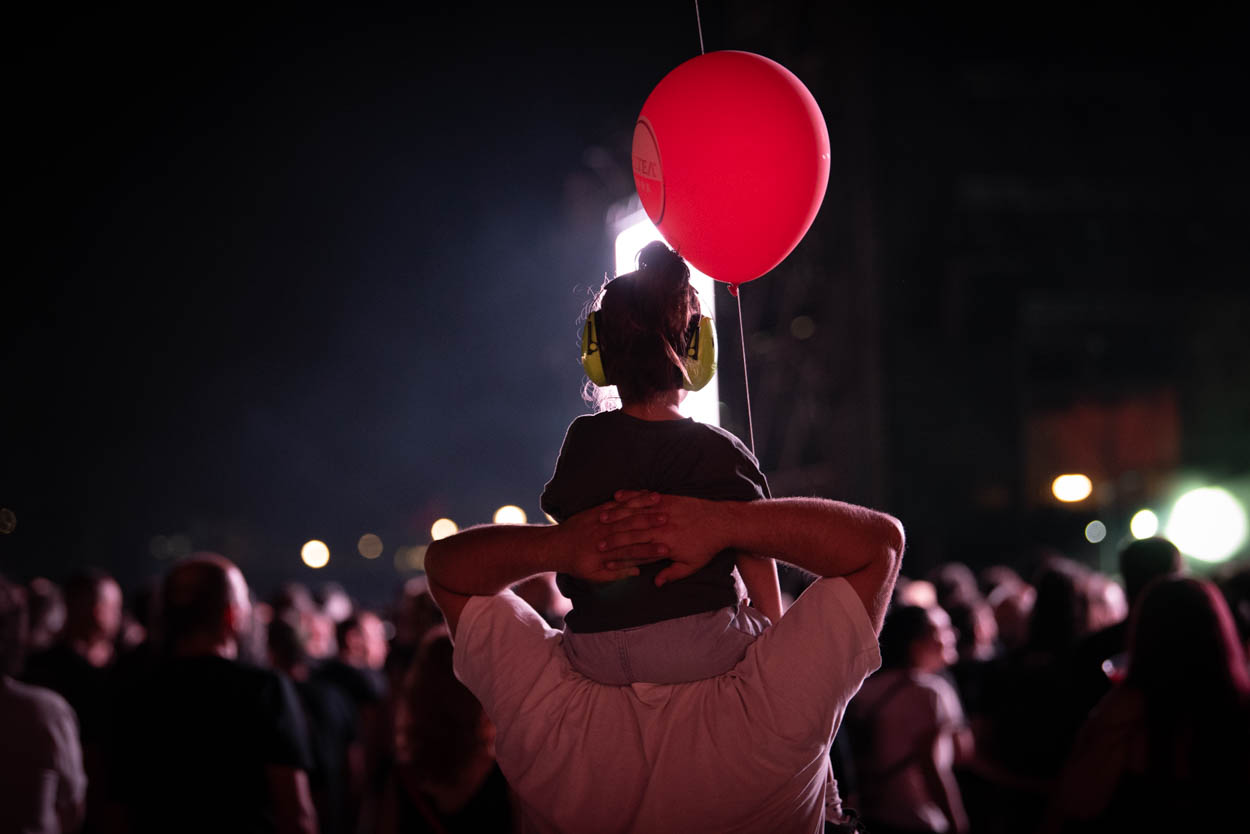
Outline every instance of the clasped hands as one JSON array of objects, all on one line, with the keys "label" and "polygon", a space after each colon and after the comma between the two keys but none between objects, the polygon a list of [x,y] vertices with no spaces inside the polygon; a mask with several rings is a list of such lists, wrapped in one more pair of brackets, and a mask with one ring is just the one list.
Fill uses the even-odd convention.
[{"label": "clasped hands", "polygon": [[572,517],[559,525],[559,532],[567,550],[568,572],[589,581],[604,582],[639,575],[639,566],[666,559],[672,561],[654,578],[657,586],[688,576],[706,565],[716,553],[728,546],[726,517],[731,502],[716,502],[644,491],[621,490],[615,493],[613,500]]}]

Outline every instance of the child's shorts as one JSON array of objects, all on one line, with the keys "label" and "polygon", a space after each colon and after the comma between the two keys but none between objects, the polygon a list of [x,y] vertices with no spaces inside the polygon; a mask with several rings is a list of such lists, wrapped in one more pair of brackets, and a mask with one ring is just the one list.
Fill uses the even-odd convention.
[{"label": "child's shorts", "polygon": [[718,676],[730,670],[742,660],[748,647],[771,623],[769,618],[742,600],[735,609],[730,607],[626,629],[591,633],[577,633],[564,629],[563,645],[573,669],[593,680],[610,685],[625,685],[637,682],[665,684],[686,682]]}]

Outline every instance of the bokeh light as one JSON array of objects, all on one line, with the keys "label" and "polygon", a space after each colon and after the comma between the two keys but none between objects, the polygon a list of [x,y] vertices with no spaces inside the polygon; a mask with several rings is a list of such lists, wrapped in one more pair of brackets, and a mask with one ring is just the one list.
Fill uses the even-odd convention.
[{"label": "bokeh light", "polygon": [[1236,552],[1246,540],[1247,522],[1245,509],[1229,492],[1217,487],[1204,487],[1187,492],[1178,499],[1170,514],[1165,534],[1183,553],[1199,560],[1210,562],[1224,561]]},{"label": "bokeh light", "polygon": [[370,533],[366,533],[359,538],[357,545],[358,551],[365,559],[375,559],[379,557],[383,550],[383,544],[381,540],[377,535]]},{"label": "bokeh light", "polygon": [[1102,542],[1106,537],[1107,532],[1105,524],[1098,520],[1094,520],[1087,524],[1084,531],[1087,541],[1094,543]]},{"label": "bokeh light", "polygon": [[304,544],[301,550],[301,557],[305,565],[311,568],[319,569],[327,565],[330,557],[329,549],[325,543],[319,540],[310,540]]},{"label": "bokeh light", "polygon": [[397,548],[394,558],[394,564],[397,571],[402,572],[420,571],[424,570],[424,561],[427,549],[427,545],[419,545],[415,546],[405,546]]},{"label": "bokeh light", "polygon": [[499,524],[525,524],[527,521],[527,516],[523,509],[514,505],[505,505],[496,510],[493,519],[494,523]]},{"label": "bokeh light", "polygon": [[433,523],[430,529],[430,533],[431,539],[436,541],[448,537],[457,533],[459,528],[455,522],[448,518],[440,518]]},{"label": "bokeh light", "polygon": [[1138,539],[1150,538],[1158,532],[1159,526],[1158,516],[1152,511],[1148,509],[1142,509],[1133,515],[1130,521],[1130,531],[1133,536]]},{"label": "bokeh light", "polygon": [[1082,474],[1064,474],[1055,478],[1052,484],[1052,494],[1060,501],[1070,503],[1082,501],[1092,493],[1092,484],[1089,478]]},{"label": "bokeh light", "polygon": [[814,320],[810,316],[802,315],[795,318],[791,321],[789,329],[793,338],[800,341],[809,339],[814,335],[816,328]]}]

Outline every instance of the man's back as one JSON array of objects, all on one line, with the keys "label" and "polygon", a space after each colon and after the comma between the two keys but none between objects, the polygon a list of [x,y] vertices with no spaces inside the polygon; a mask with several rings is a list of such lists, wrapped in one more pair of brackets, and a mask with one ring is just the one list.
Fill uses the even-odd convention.
[{"label": "man's back", "polygon": [[4,740],[0,768],[0,828],[28,832],[55,832],[74,829],[81,822],[86,789],[77,724],[72,710],[63,698],[50,690],[17,682],[0,674],[0,737]]},{"label": "man's back", "polygon": [[457,674],[480,700],[497,727],[496,752],[501,768],[524,802],[528,822],[538,831],[632,831],[809,832],[818,830],[822,819],[831,739],[848,701],[879,661],[875,632],[861,602],[845,581],[836,579],[816,582],[776,625],[759,638],[736,669],[721,677],[682,685],[601,686],[571,673],[559,639],[528,606],[512,595],[475,599],[461,617],[455,654]]},{"label": "man's back", "polygon": [[216,831],[261,832],[274,830],[272,801],[267,780],[267,766],[309,768],[308,740],[302,712],[291,683],[277,674],[215,656],[166,659],[122,686],[113,746],[119,796],[136,831]]}]

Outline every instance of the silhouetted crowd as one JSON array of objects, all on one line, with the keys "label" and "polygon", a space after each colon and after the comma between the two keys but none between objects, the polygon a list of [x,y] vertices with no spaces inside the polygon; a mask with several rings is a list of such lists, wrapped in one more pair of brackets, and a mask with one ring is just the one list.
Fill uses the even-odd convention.
[{"label": "silhouetted crowd", "polygon": [[[236,566],[215,554],[201,554],[177,564],[157,584],[126,597],[110,575],[86,570],[57,584],[43,577],[0,586],[0,831],[440,833],[519,830],[516,801],[494,760],[494,727],[452,671],[452,645],[422,578],[410,579],[386,611],[363,609],[333,583],[313,590],[293,582],[257,599]],[[1250,569],[1228,570],[1211,580],[1190,578],[1172,543],[1155,537],[1123,548],[1116,579],[1059,556],[1045,557],[1027,578],[1002,565],[977,571],[948,562],[923,577],[900,577],[880,639],[882,664],[851,702],[833,746],[833,765],[843,806],[857,810],[861,829],[873,832],[1239,831],[1250,773]],[[516,588],[555,628],[568,607],[547,575]],[[786,597],[798,596],[808,579],[785,572]]]}]

